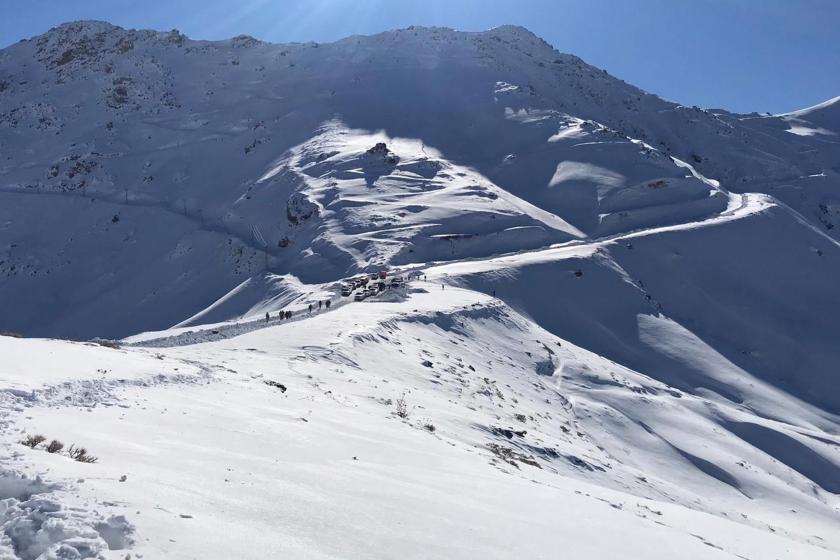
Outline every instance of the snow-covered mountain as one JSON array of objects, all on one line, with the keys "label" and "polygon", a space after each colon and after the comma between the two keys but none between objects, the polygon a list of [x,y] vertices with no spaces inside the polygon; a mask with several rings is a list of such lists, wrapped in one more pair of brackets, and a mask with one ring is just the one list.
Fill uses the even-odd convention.
[{"label": "snow-covered mountain", "polygon": [[[244,36],[217,42],[193,41],[179,33],[126,30],[101,22],[75,22],[0,51],[0,329],[30,336],[124,339],[108,344],[0,337],[4,462],[0,546],[10,558],[138,557],[207,558],[492,558],[578,556],[597,558],[840,558],[840,394],[838,390],[840,291],[840,104],[837,99],[777,117],[684,107],[646,93],[548,45],[525,29],[508,26],[477,34],[417,27],[325,44],[269,44]],[[382,269],[415,279],[363,301],[340,296],[340,282]],[[88,446],[100,459],[93,465],[20,445],[21,431]]]},{"label": "snow-covered mountain", "polygon": [[[521,27],[505,27],[482,33],[414,28],[325,44],[269,45],[244,36],[221,42],[192,41],[177,32],[130,31],[99,22],[71,23],[3,50],[0,56],[0,138],[3,235],[0,296],[17,305],[2,318],[1,328],[31,334],[114,337],[174,325],[200,312],[236,286],[267,271],[311,282],[333,281],[356,272],[389,265],[486,256],[706,217],[726,210],[729,192],[769,192],[835,237],[838,205],[834,189],[839,150],[825,135],[796,136],[798,117],[745,117],[678,106],[641,91],[554,49]],[[263,298],[261,294],[230,311],[242,314]],[[388,152],[367,153],[381,141]]]}]

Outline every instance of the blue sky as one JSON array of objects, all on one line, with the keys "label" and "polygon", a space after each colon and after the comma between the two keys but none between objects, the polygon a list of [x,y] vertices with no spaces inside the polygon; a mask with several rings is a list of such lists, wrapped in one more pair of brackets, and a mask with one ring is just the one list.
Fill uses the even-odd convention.
[{"label": "blue sky", "polygon": [[272,42],[316,40],[322,43],[356,33],[370,33],[411,25],[440,25],[466,30],[481,30],[508,23],[526,26],[563,52],[569,52],[633,84],[680,103],[742,111],[780,112],[805,107],[840,94],[840,0],[371,0],[142,0],[0,0],[0,47],[43,32],[56,24],[75,19],[101,19],[126,27],[163,29],[177,28],[193,38],[218,39],[245,33]]}]

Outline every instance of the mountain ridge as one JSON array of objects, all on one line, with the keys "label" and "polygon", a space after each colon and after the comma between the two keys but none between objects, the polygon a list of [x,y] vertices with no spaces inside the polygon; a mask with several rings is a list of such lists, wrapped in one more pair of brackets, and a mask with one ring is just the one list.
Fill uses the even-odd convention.
[{"label": "mountain ridge", "polygon": [[[9,281],[3,296],[11,301],[30,291],[57,294],[58,285],[43,278],[59,273],[62,286],[104,284],[96,271],[107,259],[123,259],[120,245],[88,274],[54,255],[91,255],[103,235],[123,235],[132,248],[142,215],[166,214],[163,262],[195,261],[186,272],[174,263],[166,278],[210,278],[213,286],[167,296],[168,317],[135,322],[148,312],[132,313],[108,328],[83,326],[107,315],[78,303],[71,314],[91,315],[50,331],[37,330],[38,318],[54,312],[51,303],[36,304],[28,324],[5,324],[6,329],[76,336],[121,336],[177,324],[198,313],[260,270],[316,282],[334,281],[357,271],[435,260],[480,257],[563,242],[546,223],[560,221],[591,238],[723,213],[740,192],[764,192],[778,198],[836,239],[840,223],[840,203],[834,193],[833,147],[818,136],[789,135],[787,117],[759,118],[711,112],[663,101],[555,49],[524,28],[509,25],[480,33],[416,27],[324,43],[271,44],[242,37],[219,41],[192,41],[179,32],[126,30],[103,21],[65,23],[42,35],[0,51],[0,94],[7,109],[0,113],[0,147],[7,155],[0,168],[0,190],[11,196],[35,196],[26,203],[36,213],[49,199],[37,194],[78,197],[57,202],[71,218],[80,199],[96,200],[69,243],[56,237],[25,260],[10,238],[0,271]],[[466,187],[484,199],[488,212],[480,225],[455,203]],[[407,147],[400,163],[382,165],[363,153],[379,142]],[[115,278],[101,287],[118,301],[154,298],[130,292]],[[324,161],[289,166],[302,146]],[[362,211],[358,203],[380,205],[388,198],[392,215]],[[137,277],[136,258],[126,256],[126,276]],[[461,228],[436,222],[444,209]],[[147,237],[147,256],[163,248]],[[366,186],[345,202],[360,177]],[[347,151],[350,137],[368,139]],[[9,228],[26,228],[9,215]],[[405,189],[418,189],[411,204]],[[345,171],[329,169],[340,160]]]}]

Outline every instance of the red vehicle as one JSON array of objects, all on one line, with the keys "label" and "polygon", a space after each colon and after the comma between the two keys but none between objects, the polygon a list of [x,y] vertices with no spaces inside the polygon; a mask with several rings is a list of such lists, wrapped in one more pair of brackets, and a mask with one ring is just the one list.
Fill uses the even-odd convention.
[{"label": "red vehicle", "polygon": [[387,271],[383,270],[382,269],[379,273],[379,279],[383,280],[386,279],[387,275]]}]

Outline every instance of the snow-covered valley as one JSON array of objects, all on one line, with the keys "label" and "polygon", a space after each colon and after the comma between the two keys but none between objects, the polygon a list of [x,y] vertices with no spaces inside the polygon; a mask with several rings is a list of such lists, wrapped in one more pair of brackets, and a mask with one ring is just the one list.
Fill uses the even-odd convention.
[{"label": "snow-covered valley", "polygon": [[[220,42],[193,41],[178,33],[126,30],[100,22],[76,22],[0,51],[0,330],[35,338],[0,336],[1,558],[669,558],[840,558],[840,343],[840,227],[840,98],[784,116],[743,115],[678,106],[626,84],[514,26],[474,34],[435,28],[412,28],[324,44],[272,45],[243,36]],[[387,289],[341,296],[345,283],[387,269]]]}]

